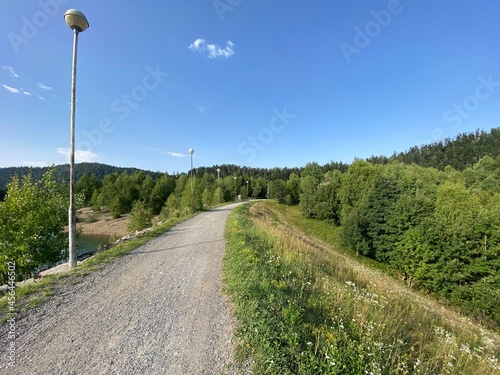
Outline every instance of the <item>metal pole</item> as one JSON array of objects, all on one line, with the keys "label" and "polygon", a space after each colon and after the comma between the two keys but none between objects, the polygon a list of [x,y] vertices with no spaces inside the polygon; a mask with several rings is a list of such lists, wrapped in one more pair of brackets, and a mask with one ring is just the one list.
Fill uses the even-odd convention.
[{"label": "metal pole", "polygon": [[191,152],[191,207],[193,213],[194,211],[194,197],[193,180],[193,155]]},{"label": "metal pole", "polygon": [[69,216],[69,245],[68,249],[69,253],[69,267],[73,268],[77,266],[76,251],[76,218],[75,203],[74,180],[74,165],[75,143],[75,113],[76,91],[76,78],[77,56],[78,33],[77,28],[73,29],[74,33],[73,51],[72,72],[71,103],[71,114],[70,137],[70,179],[69,177],[70,185],[70,200],[68,216]]},{"label": "metal pole", "polygon": [[217,169],[218,177],[217,181],[218,181],[217,199],[217,203],[219,206],[219,202],[220,188],[220,169]]}]

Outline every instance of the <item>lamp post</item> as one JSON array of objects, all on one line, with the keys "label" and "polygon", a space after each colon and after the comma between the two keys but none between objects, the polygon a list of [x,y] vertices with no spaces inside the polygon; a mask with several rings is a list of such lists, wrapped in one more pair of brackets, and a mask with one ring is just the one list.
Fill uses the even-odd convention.
[{"label": "lamp post", "polygon": [[247,191],[247,200],[249,197],[249,184],[248,186],[249,182],[247,179],[246,183]]},{"label": "lamp post", "polygon": [[70,186],[70,199],[68,217],[69,215],[69,244],[68,248],[69,256],[69,267],[72,268],[76,267],[77,263],[76,256],[76,216],[75,205],[74,182],[74,164],[75,142],[75,113],[76,91],[76,77],[77,55],[78,35],[89,27],[89,22],[83,13],[75,9],[69,9],[64,15],[65,22],[73,31],[74,36],[73,41],[72,72],[71,99],[70,141],[70,176],[69,180]]},{"label": "lamp post", "polygon": [[220,186],[220,168],[217,168],[217,175],[218,175],[217,179],[218,183],[217,196],[217,204],[219,205]]},{"label": "lamp post", "polygon": [[194,197],[193,178],[193,159],[194,149],[190,148],[192,149],[189,149],[189,153],[191,156],[191,207],[193,213],[194,211]]},{"label": "lamp post", "polygon": [[235,175],[234,179],[235,185],[235,202],[237,199],[237,194],[236,183],[236,179],[237,179]]}]

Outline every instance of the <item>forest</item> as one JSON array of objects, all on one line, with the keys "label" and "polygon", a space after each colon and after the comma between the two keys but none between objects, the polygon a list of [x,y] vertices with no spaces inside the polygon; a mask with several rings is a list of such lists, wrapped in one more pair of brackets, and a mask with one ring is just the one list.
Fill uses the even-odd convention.
[{"label": "forest", "polygon": [[[95,211],[106,207],[116,217],[132,211],[138,201],[152,215],[159,215],[164,218],[177,217],[240,198],[274,198],[278,203],[299,206],[304,216],[328,222],[339,233],[340,245],[388,267],[405,280],[407,286],[434,295],[470,315],[500,327],[500,242],[500,128],[459,135],[454,139],[421,146],[389,157],[372,157],[366,160],[359,159],[350,164],[332,162],[322,166],[313,162],[303,167],[263,169],[227,165],[204,167],[176,175],[132,169],[121,169],[96,163],[78,164],[76,187],[78,207],[91,206]],[[57,196],[67,197],[67,187],[64,181],[65,165],[44,169],[0,169],[0,188],[7,192],[4,203],[0,204],[0,247],[4,258],[13,251],[5,247],[16,242],[12,213],[16,206],[8,200],[10,196],[27,197],[20,189],[23,183],[31,188],[31,196],[38,194],[57,203],[52,215],[61,216],[60,224],[66,222],[64,205]],[[25,242],[18,245],[21,250],[34,245]],[[51,194],[47,195],[45,186],[51,187]],[[36,204],[33,209],[41,209],[42,205]]]}]

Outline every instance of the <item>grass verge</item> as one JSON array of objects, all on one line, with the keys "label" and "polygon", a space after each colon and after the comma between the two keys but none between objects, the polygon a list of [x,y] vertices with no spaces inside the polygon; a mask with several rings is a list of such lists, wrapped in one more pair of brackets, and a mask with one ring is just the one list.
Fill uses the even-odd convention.
[{"label": "grass verge", "polygon": [[264,203],[238,207],[229,218],[226,230],[226,254],[224,260],[224,281],[227,292],[233,300],[238,323],[236,333],[238,345],[237,356],[241,362],[251,361],[253,374],[500,374],[499,350],[493,342],[456,330],[416,301],[391,290],[383,290],[371,281],[369,275],[361,274],[331,254],[317,249],[296,236],[280,221],[278,213]]},{"label": "grass verge", "polygon": [[54,294],[56,289],[64,284],[76,284],[82,281],[85,276],[104,267],[118,258],[129,253],[150,240],[167,231],[174,226],[194,216],[193,215],[183,217],[170,219],[152,231],[146,233],[140,237],[118,244],[105,251],[98,253],[92,257],[87,259],[75,269],[65,272],[46,276],[41,280],[34,283],[26,283],[15,288],[15,303],[9,305],[8,294],[0,297],[0,324],[3,324],[15,314],[17,320],[29,310],[38,306],[46,301]]}]

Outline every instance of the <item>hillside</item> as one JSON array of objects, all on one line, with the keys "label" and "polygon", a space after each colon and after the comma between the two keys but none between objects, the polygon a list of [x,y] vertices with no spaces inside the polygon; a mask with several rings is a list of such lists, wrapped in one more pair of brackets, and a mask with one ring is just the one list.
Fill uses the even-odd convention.
[{"label": "hillside", "polygon": [[[129,168],[119,167],[98,163],[92,163],[87,162],[75,164],[75,180],[76,180],[85,175],[91,175],[93,174],[101,180],[107,175],[114,173],[123,174],[121,173],[131,174],[135,172],[144,172],[154,178],[162,173],[158,172],[153,172],[130,167]],[[0,168],[0,189],[4,189],[14,175],[22,176],[27,174],[31,171],[32,176],[35,180],[39,180],[50,167],[12,167]],[[69,164],[55,165],[55,175],[57,180],[61,182],[68,180],[69,172]]]},{"label": "hillside", "polygon": [[[447,138],[442,141],[420,146],[415,146],[404,152],[395,153],[391,156],[373,156],[365,160],[375,164],[386,164],[395,161],[443,170],[446,166],[450,166],[457,170],[462,171],[478,162],[483,156],[490,156],[500,164],[500,128],[493,128],[488,132],[479,129],[472,133],[463,133],[453,139]],[[200,178],[206,173],[217,176],[217,169],[220,169],[220,176],[224,177],[232,175],[239,176],[250,176],[254,178],[261,177],[269,181],[280,180],[288,180],[292,173],[300,174],[304,167],[264,168],[256,168],[227,164],[208,167],[201,166],[195,169],[195,174]],[[101,182],[107,174],[130,174],[141,171],[155,179],[163,173],[129,167],[119,167],[98,163],[87,163],[75,164],[75,182],[85,175],[95,175]],[[0,167],[0,201],[6,186],[14,175],[22,176],[31,171],[33,179],[38,180],[50,167],[26,167]],[[323,173],[333,170],[338,170],[343,173],[348,169],[349,165],[341,162],[332,161],[321,167]],[[55,165],[55,176],[59,182],[67,181],[69,173],[69,164]]]},{"label": "hillside", "polygon": [[415,146],[404,152],[394,153],[391,157],[381,156],[373,156],[366,161],[376,164],[386,164],[391,161],[397,160],[406,164],[415,164],[424,167],[432,167],[442,171],[446,166],[450,166],[459,171],[462,171],[476,163],[484,156],[489,156],[495,159],[500,156],[500,128],[493,128],[488,132],[479,129],[472,133],[463,133],[453,139],[447,138],[442,141],[436,142],[418,147]]}]

